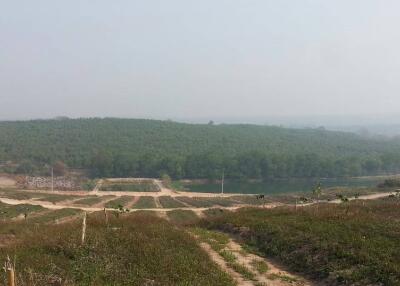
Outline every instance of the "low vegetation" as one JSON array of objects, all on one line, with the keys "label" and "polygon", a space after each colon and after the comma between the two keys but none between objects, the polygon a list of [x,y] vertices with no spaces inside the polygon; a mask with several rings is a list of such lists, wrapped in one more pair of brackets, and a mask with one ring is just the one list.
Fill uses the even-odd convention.
[{"label": "low vegetation", "polygon": [[186,206],[182,203],[169,196],[162,196],[158,198],[163,208],[179,208],[184,207]]},{"label": "low vegetation", "polygon": [[390,179],[385,179],[383,183],[379,185],[379,187],[384,188],[399,188],[400,186],[400,178],[392,178]]},{"label": "low vegetation", "polygon": [[101,196],[103,197],[97,196],[88,196],[84,198],[73,202],[75,203],[73,204],[81,205],[85,205],[90,206],[101,203],[103,201],[108,198],[112,198],[114,196]]},{"label": "low vegetation", "polygon": [[159,189],[157,185],[155,185],[153,181],[149,180],[140,180],[142,181],[132,182],[107,182],[102,185],[100,190],[103,191],[128,192],[155,192],[159,191]]},{"label": "low vegetation", "polygon": [[400,259],[398,246],[400,239],[400,200],[396,198],[388,198],[383,200],[373,201],[354,201],[338,205],[330,204],[301,208],[296,211],[292,208],[279,208],[268,210],[247,208],[235,212],[223,211],[216,214],[211,213],[201,224],[206,227],[232,233],[236,235],[267,257],[277,258],[284,264],[294,271],[301,272],[312,277],[317,280],[326,282],[330,285],[338,284],[355,285],[400,285]]},{"label": "low vegetation", "polygon": [[14,206],[10,205],[4,204],[0,202],[0,219],[6,220],[11,218],[15,218],[21,215],[25,217],[26,216],[27,217],[32,213],[41,211],[43,208],[39,206],[27,205],[23,204]]},{"label": "low vegetation", "polygon": [[212,207],[216,204],[207,198],[195,197],[177,197],[176,199],[194,207],[202,208],[203,207]]},{"label": "low vegetation", "polygon": [[267,264],[263,261],[262,260],[254,259],[251,263],[252,267],[260,274],[264,274],[268,272],[269,268]]},{"label": "low vegetation", "polygon": [[64,219],[69,218],[73,218],[77,216],[83,212],[79,209],[75,209],[67,208],[65,209],[56,210],[50,211],[45,213],[45,215],[36,216],[32,218],[31,219],[28,215],[28,222],[29,224],[34,223],[56,223]]},{"label": "low vegetation", "polygon": [[44,194],[32,192],[24,191],[17,191],[13,189],[0,189],[0,193],[2,197],[12,199],[18,200],[37,199],[41,198],[45,196]]},{"label": "low vegetation", "polygon": [[149,196],[141,196],[137,202],[133,205],[133,208],[138,209],[146,209],[157,208],[157,206],[153,197]]},{"label": "low vegetation", "polygon": [[130,196],[122,196],[110,201],[105,204],[105,207],[108,208],[120,209],[121,207],[125,207],[134,200],[134,197]]},{"label": "low vegetation", "polygon": [[[12,246],[0,248],[0,257],[4,258],[8,255],[17,260],[17,285],[63,285],[67,286],[84,285],[147,285],[162,286],[187,285],[210,286],[214,285],[229,286],[235,285],[231,278],[211,261],[208,256],[189,235],[174,227],[165,220],[143,213],[136,213],[117,217],[109,216],[109,227],[107,228],[102,214],[93,214],[88,216],[87,225],[87,235],[84,245],[80,244],[80,221],[59,225],[45,225],[15,238],[18,247]],[[0,280],[4,281],[4,272],[0,272]]]},{"label": "low vegetation", "polygon": [[193,234],[195,234],[201,241],[205,242],[210,245],[212,249],[218,253],[225,261],[228,267],[232,269],[241,275],[248,280],[254,280],[255,276],[253,272],[247,267],[243,264],[239,263],[235,254],[229,250],[227,250],[227,245],[230,239],[226,234],[218,232],[207,230],[200,228],[195,228],[191,230]]},{"label": "low vegetation", "polygon": [[167,214],[169,220],[175,224],[178,225],[192,225],[197,222],[198,222],[199,218],[193,211],[189,210],[172,210],[174,211],[169,211]]}]

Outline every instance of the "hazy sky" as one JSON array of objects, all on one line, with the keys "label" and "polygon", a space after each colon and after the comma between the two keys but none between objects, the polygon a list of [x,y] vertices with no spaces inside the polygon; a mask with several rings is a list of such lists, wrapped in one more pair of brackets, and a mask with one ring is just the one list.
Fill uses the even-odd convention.
[{"label": "hazy sky", "polygon": [[40,118],[64,115],[73,117],[104,116],[162,118],[208,118],[227,117],[235,118],[284,116],[400,113],[400,0],[272,0],[167,0],[121,0],[115,1],[55,0],[0,0],[0,119],[13,118]]}]

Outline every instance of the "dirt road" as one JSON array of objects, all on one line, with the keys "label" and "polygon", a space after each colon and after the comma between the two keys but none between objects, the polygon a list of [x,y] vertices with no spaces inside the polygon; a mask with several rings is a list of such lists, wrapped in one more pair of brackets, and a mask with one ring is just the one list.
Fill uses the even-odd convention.
[{"label": "dirt road", "polygon": [[[59,203],[54,203],[43,201],[37,199],[15,200],[17,199],[1,198],[0,196],[0,202],[12,205],[27,204],[32,205],[36,205],[41,206],[48,209],[62,209],[69,208],[78,209],[90,212],[99,211],[103,210],[105,207],[98,205],[92,207],[78,206],[63,202]],[[139,210],[156,211],[154,212],[162,211],[166,212],[174,210],[190,210],[199,213],[209,209],[211,207],[188,207],[184,207],[174,208],[157,208],[135,209],[130,209],[130,211],[139,211]],[[367,195],[359,197],[359,200],[371,200],[386,197],[394,193],[390,192],[380,193]],[[248,206],[263,208],[263,206],[258,206],[242,204],[243,205],[238,205],[229,207],[215,206],[220,209],[231,210],[236,210]],[[270,204],[266,204],[264,208],[273,208],[284,205],[279,203],[272,203]],[[319,203],[317,202],[314,202],[309,204],[299,205],[299,207],[303,207]],[[329,203],[341,203],[341,200],[332,200],[334,201],[329,201]],[[115,209],[111,208],[106,208],[111,211],[115,211]],[[320,203],[325,203],[328,201],[322,201]],[[145,193],[147,197],[149,193]],[[55,193],[51,192],[53,194]]]}]

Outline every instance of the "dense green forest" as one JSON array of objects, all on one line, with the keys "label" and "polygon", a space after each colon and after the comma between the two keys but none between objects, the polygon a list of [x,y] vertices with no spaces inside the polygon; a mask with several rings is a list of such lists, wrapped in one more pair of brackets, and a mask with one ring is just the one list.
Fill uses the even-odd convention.
[{"label": "dense green forest", "polygon": [[129,176],[157,177],[163,174],[167,174],[174,178],[219,178],[224,169],[226,177],[239,179],[254,178],[262,179],[290,177],[333,177],[367,175],[398,172],[400,168],[400,141],[395,139],[389,140],[367,139],[351,133],[333,132],[320,129],[291,129],[271,126],[237,125],[188,124],[165,121],[130,119],[93,119],[36,120],[30,121],[0,122],[0,161],[12,161],[20,165],[11,171],[30,173],[43,169],[44,164],[52,164],[57,161],[61,161],[71,168],[85,168],[94,176],[124,177]]}]

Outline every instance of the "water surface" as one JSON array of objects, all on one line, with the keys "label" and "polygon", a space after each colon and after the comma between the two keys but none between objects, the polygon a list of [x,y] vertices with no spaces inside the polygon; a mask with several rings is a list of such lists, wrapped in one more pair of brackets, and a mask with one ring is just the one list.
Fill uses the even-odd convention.
[{"label": "water surface", "polygon": [[[323,188],[340,187],[374,187],[383,181],[382,177],[370,177],[366,178],[351,178],[329,179],[287,179],[271,180],[264,182],[239,182],[233,181],[224,183],[224,193],[230,193],[257,194],[277,194],[301,192],[312,192],[313,188],[320,182]],[[196,192],[221,193],[221,184],[211,183],[205,184],[185,184],[185,188],[189,191]]]}]

